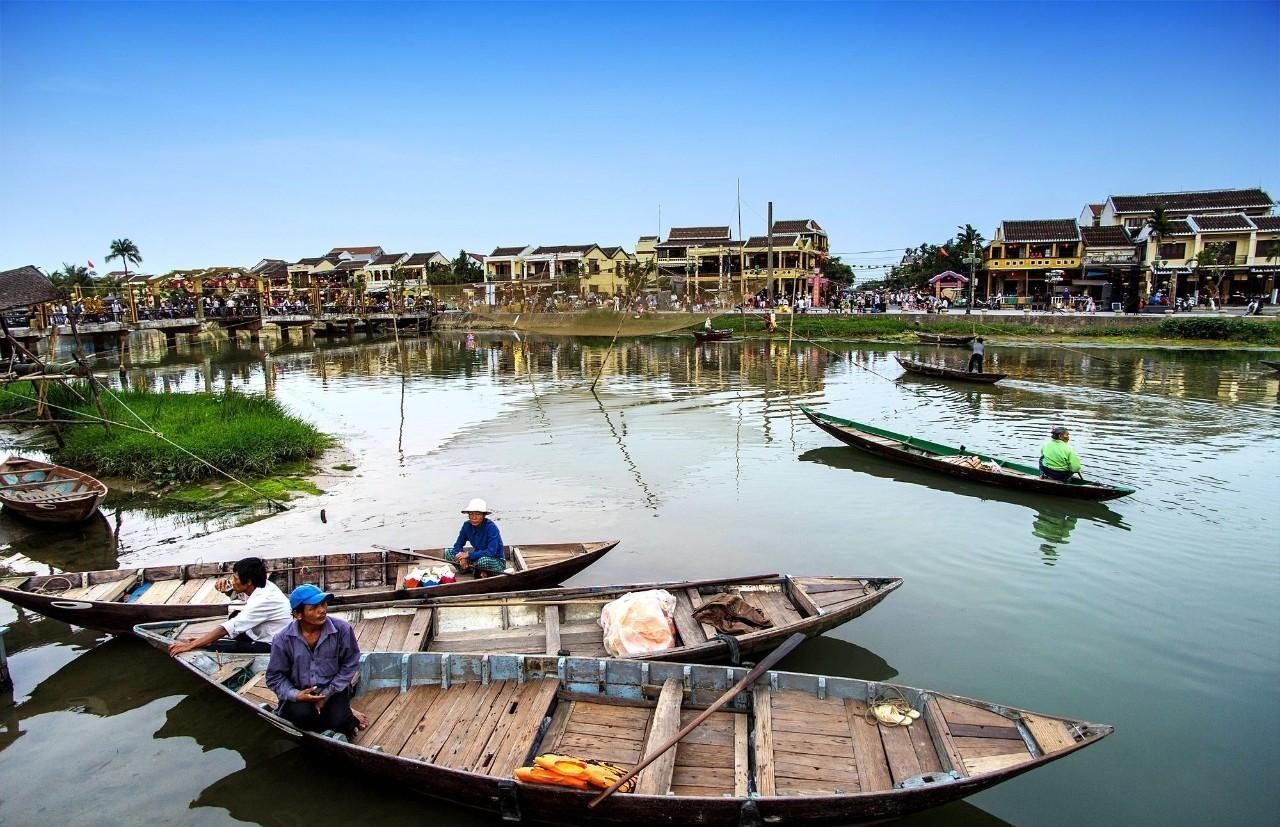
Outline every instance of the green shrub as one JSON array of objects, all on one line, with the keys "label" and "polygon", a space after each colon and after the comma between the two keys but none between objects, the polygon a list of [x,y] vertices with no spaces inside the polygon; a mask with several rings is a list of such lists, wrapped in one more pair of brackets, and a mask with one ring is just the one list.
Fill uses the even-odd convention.
[{"label": "green shrub", "polygon": [[1184,318],[1166,318],[1159,323],[1158,328],[1160,335],[1172,338],[1251,342],[1256,343],[1273,343],[1280,342],[1280,330],[1276,323],[1253,321],[1235,318],[1211,317],[1186,317]]}]

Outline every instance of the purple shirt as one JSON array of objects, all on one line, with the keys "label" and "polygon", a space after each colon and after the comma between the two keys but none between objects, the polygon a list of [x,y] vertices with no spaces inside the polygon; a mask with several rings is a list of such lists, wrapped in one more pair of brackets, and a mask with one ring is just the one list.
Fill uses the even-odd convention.
[{"label": "purple shirt", "polygon": [[315,686],[320,688],[321,694],[328,697],[349,687],[358,671],[360,651],[353,629],[348,622],[340,618],[328,616],[314,648],[308,646],[300,631],[296,620],[274,636],[265,682],[281,701],[295,701],[302,690]]}]

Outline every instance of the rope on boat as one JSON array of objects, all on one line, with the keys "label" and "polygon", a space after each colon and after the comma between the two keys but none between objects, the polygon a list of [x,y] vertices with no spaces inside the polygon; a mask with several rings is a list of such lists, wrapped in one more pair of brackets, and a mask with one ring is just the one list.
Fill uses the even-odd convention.
[{"label": "rope on boat", "polygon": [[[55,596],[63,594],[73,588],[73,585],[69,578],[61,575],[57,575],[52,577],[44,582],[41,586],[32,590],[35,594],[50,595]],[[57,589],[50,588],[50,584],[56,581],[62,581],[66,584],[63,588]]]},{"label": "rope on boat", "polygon": [[[44,404],[48,407],[64,411],[91,421],[108,424],[154,436],[194,459],[218,474],[222,475],[241,486],[281,511],[292,510],[289,506],[264,494],[228,472],[214,465],[156,430],[123,402],[109,387],[103,386],[107,393],[145,427],[140,427],[77,410],[46,401]],[[0,392],[31,402],[39,401],[14,392],[0,386]]]}]

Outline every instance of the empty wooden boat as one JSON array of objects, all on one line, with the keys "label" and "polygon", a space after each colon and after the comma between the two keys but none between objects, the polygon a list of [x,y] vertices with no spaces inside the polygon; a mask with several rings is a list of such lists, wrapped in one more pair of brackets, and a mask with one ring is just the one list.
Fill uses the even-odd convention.
[{"label": "empty wooden boat", "polygon": [[976,336],[966,336],[923,333],[918,332],[914,334],[923,343],[936,344],[946,346],[961,347],[966,346],[973,342]]},{"label": "empty wooden boat", "polygon": [[[198,619],[225,612],[230,598],[215,589],[217,581],[230,575],[233,561],[0,578],[0,597],[25,608],[75,625],[128,635],[135,624],[172,619]],[[314,583],[335,594],[335,604],[353,604],[436,596],[510,591],[555,585],[588,567],[617,545],[615,541],[508,546],[505,551],[510,573],[481,578],[464,574],[454,583],[408,589],[402,585],[408,572],[431,562],[440,551],[389,550],[266,559],[270,578],[286,593],[301,583]]]},{"label": "empty wooden boat", "polygon": [[[179,662],[235,702],[317,753],[320,759],[362,771],[398,789],[445,800],[500,816],[504,820],[567,824],[695,824],[728,827],[777,823],[793,825],[846,824],[885,820],[968,796],[1097,742],[1113,728],[940,692],[843,678],[768,671],[640,774],[635,792],[615,794],[588,810],[595,793],[514,781],[514,770],[547,752],[634,766],[748,674],[743,668],[626,660],[535,656],[419,653],[364,653],[353,707],[367,715],[370,723],[353,740],[303,731],[273,713],[277,699],[265,683],[266,655],[229,655],[194,651],[177,656]],[[885,726],[867,715],[868,706],[899,696],[921,715],[911,726]],[[163,650],[169,639],[141,626],[137,634]],[[1070,796],[1054,806],[1071,807]]]},{"label": "empty wooden boat", "polygon": [[[434,598],[421,601],[368,604],[333,609],[354,626],[362,651],[410,651],[607,656],[600,619],[602,605],[628,593],[662,588],[675,596],[676,648],[633,658],[705,662],[738,661],[744,655],[771,650],[795,632],[813,637],[862,615],[903,584],[901,578],[795,577],[772,574],[729,579],[550,589],[490,595]],[[735,594],[762,612],[773,626],[721,637],[713,625],[700,623],[693,615],[709,598]],[[167,627],[169,635],[195,638],[226,619],[225,614],[184,625]]]},{"label": "empty wooden boat", "polygon": [[964,381],[988,384],[993,384],[1007,377],[1007,374],[982,372],[980,373],[928,364],[896,356],[895,360],[907,371],[914,374]]},{"label": "empty wooden boat", "polygon": [[1115,499],[1132,493],[1137,489],[1095,481],[1075,480],[1064,482],[1040,477],[1039,469],[1000,459],[962,447],[958,449],[825,414],[800,406],[805,416],[822,430],[849,445],[879,456],[984,483],[1010,488],[1091,500]]},{"label": "empty wooden boat", "polygon": [[84,521],[96,513],[108,490],[106,485],[88,474],[50,463],[19,457],[10,457],[0,465],[0,503],[11,513],[33,521],[45,523],[76,523]]},{"label": "empty wooden boat", "polygon": [[723,341],[731,339],[733,333],[733,329],[713,329],[711,330],[695,330],[693,334],[698,343],[718,341]]}]

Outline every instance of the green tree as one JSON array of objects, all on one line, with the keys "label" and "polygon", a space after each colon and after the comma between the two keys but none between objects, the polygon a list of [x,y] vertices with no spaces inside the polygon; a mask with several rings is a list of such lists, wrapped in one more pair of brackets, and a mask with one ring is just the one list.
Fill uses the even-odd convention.
[{"label": "green tree", "polygon": [[451,283],[456,284],[476,283],[483,280],[483,269],[474,259],[469,256],[465,250],[460,250],[458,256],[450,262]]},{"label": "green tree", "polygon": [[1196,256],[1197,268],[1207,279],[1210,275],[1210,270],[1216,271],[1216,276],[1214,290],[1219,301],[1224,301],[1227,297],[1222,295],[1225,280],[1231,273],[1222,266],[1231,263],[1230,247],[1225,243],[1219,242],[1206,245]]},{"label": "green tree", "polygon": [[[1159,253],[1161,241],[1173,231],[1173,221],[1167,214],[1163,203],[1158,203],[1154,208],[1151,216],[1146,219],[1146,226],[1148,233],[1148,243],[1153,251],[1150,258],[1153,262],[1160,257]],[[1177,283],[1177,278],[1175,274],[1171,279],[1171,290],[1168,302],[1170,306],[1175,306]],[[1152,276],[1154,281],[1154,262]],[[1149,285],[1154,290],[1155,284]]]},{"label": "green tree", "polygon": [[108,262],[118,259],[123,263],[125,275],[124,280],[128,280],[130,262],[136,265],[141,263],[143,259],[136,244],[128,238],[112,240],[110,247],[110,251],[106,258]]},{"label": "green tree", "polygon": [[842,285],[850,285],[854,283],[856,278],[853,268],[841,261],[840,257],[836,256],[825,260],[822,265],[823,275],[835,283]]},{"label": "green tree", "polygon": [[69,288],[76,286],[89,286],[94,283],[87,267],[79,265],[69,264],[64,262],[61,269],[50,273],[49,277],[56,287]]},{"label": "green tree", "polygon": [[618,275],[624,286],[626,295],[630,301],[640,294],[653,275],[656,269],[654,261],[650,259],[644,262],[632,261],[626,261],[621,263],[618,269]]}]

